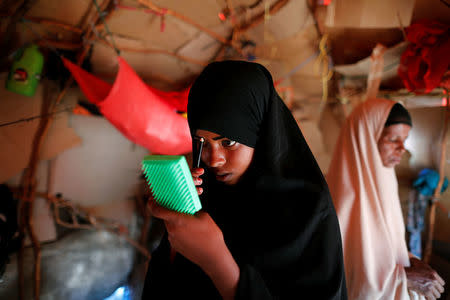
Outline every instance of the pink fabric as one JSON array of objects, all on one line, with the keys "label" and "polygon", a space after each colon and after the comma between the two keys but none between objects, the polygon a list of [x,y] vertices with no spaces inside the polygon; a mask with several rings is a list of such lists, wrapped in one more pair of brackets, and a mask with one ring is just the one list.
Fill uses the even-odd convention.
[{"label": "pink fabric", "polygon": [[97,105],[102,113],[122,134],[135,143],[147,148],[151,152],[156,154],[175,155],[184,154],[191,151],[191,138],[186,118],[179,115],[176,111],[186,111],[188,89],[180,92],[166,92],[147,86],[122,57],[118,57],[119,63],[119,71],[113,86],[109,84],[80,68],[76,65],[63,58],[63,62],[72,74],[89,101]]},{"label": "pink fabric", "polygon": [[390,110],[396,102],[384,99],[370,99],[354,109],[341,130],[330,166],[326,177],[338,216],[343,240],[344,261],[349,299],[409,299],[407,288],[406,274],[403,266],[409,266],[409,260],[405,237],[404,223],[398,193],[398,185],[394,169],[384,167],[378,151],[377,144]]}]

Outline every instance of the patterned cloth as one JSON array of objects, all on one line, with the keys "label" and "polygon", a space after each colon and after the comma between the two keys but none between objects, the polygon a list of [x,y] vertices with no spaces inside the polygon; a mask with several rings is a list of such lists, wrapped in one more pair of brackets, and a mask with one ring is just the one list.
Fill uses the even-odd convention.
[{"label": "patterned cloth", "polygon": [[[420,258],[422,254],[421,233],[424,228],[424,224],[425,214],[428,202],[430,201],[435,190],[439,182],[440,176],[435,170],[425,168],[419,172],[418,178],[414,181],[413,186],[415,190],[411,192],[409,201],[408,212],[407,229],[410,234],[409,243],[410,252]],[[448,185],[448,180],[445,176],[441,191],[441,193],[445,191]]]},{"label": "patterned cloth", "polygon": [[419,258],[423,257],[422,256],[421,233],[424,228],[424,221],[427,204],[431,197],[422,194],[416,191],[412,191],[410,195],[409,201],[407,223],[407,229],[410,234],[409,240],[409,244],[410,252]]}]

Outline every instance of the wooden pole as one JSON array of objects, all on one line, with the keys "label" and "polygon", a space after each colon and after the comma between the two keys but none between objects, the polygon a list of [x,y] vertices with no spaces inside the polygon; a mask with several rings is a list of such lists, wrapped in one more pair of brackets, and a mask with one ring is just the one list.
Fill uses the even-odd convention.
[{"label": "wooden pole", "polygon": [[436,208],[440,197],[440,193],[444,180],[445,174],[446,140],[447,133],[448,129],[448,122],[450,115],[450,96],[449,94],[450,90],[445,89],[446,93],[446,106],[443,131],[441,139],[441,151],[440,155],[439,176],[440,176],[438,184],[434,191],[432,199],[432,204],[430,208],[428,226],[428,231],[426,244],[424,254],[424,262],[429,263],[431,257],[432,251],[432,244],[434,232],[436,212]]},{"label": "wooden pole", "polygon": [[[24,241],[27,231],[31,239],[34,253],[35,264],[34,269],[34,299],[39,300],[40,294],[40,276],[41,254],[41,248],[34,229],[32,218],[33,206],[36,193],[36,179],[35,181],[36,172],[43,141],[53,120],[51,117],[57,105],[62,99],[73,81],[71,76],[54,102],[52,100],[49,92],[44,95],[42,111],[43,116],[40,120],[39,126],[33,140],[32,149],[27,169],[24,172],[21,179],[21,192],[19,197],[20,201],[19,208],[19,231],[21,239],[18,255],[19,299],[24,300],[24,290],[23,260],[25,241]],[[91,46],[91,44],[82,50],[78,55],[77,64],[80,66]],[[88,27],[86,35],[89,40],[93,34],[93,27]],[[101,9],[105,9],[113,0],[103,2]],[[100,17],[97,12],[94,16],[94,23],[98,22]]]},{"label": "wooden pole", "polygon": [[24,241],[27,231],[31,239],[34,253],[35,262],[34,273],[35,284],[34,285],[34,299],[38,300],[40,293],[40,262],[41,252],[40,245],[33,227],[32,213],[36,190],[35,176],[43,139],[47,130],[49,122],[49,115],[48,113],[51,109],[51,101],[48,85],[45,85],[45,91],[42,104],[41,113],[43,116],[40,120],[39,126],[33,140],[32,149],[28,166],[23,175],[21,180],[22,192],[20,196],[19,221],[19,225],[21,240],[21,247],[19,251],[19,292],[20,299],[24,299],[23,264]]}]

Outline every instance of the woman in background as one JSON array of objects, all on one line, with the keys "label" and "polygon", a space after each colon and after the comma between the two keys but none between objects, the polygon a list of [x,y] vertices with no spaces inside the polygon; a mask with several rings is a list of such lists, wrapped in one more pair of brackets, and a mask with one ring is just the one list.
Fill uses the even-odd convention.
[{"label": "woman in background", "polygon": [[[150,208],[153,215],[164,220],[168,232],[150,261],[143,293],[143,299],[336,299],[346,299],[345,281],[340,234],[338,222],[325,180],[295,120],[275,90],[270,73],[260,64],[241,61],[213,62],[204,69],[191,88],[188,103],[188,120],[192,137],[205,139],[201,167],[191,170],[204,208],[193,216],[176,213],[151,202]],[[177,252],[172,260],[170,253],[171,248]]]},{"label": "woman in background", "polygon": [[355,108],[342,128],[327,175],[327,180],[339,220],[343,241],[345,269],[349,299],[408,299],[416,297],[418,293],[430,299],[437,299],[443,291],[443,281],[435,271],[418,259],[409,256],[405,240],[405,230],[398,192],[398,186],[394,168],[400,161],[405,151],[404,143],[412,126],[411,118],[407,110],[401,104],[385,99],[369,99]]}]

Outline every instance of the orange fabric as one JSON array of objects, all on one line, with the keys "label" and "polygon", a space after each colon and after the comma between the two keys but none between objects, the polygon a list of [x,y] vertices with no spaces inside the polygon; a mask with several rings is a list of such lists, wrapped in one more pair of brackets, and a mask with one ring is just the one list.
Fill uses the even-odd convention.
[{"label": "orange fabric", "polygon": [[92,116],[92,114],[85,108],[79,105],[76,105],[76,106],[72,111],[73,114],[84,115],[88,116]]},{"label": "orange fabric", "polygon": [[83,92],[90,101],[98,106],[101,112],[122,134],[135,143],[147,148],[150,152],[158,154],[175,155],[184,154],[191,151],[191,138],[186,118],[178,114],[177,110],[186,112],[188,89],[180,92],[168,92],[160,91],[145,84],[123,58],[119,57],[119,71],[113,86],[107,83],[82,69],[68,60],[63,58],[64,65],[69,69]]},{"label": "orange fabric", "polygon": [[326,177],[338,216],[343,240],[344,261],[349,299],[410,299],[408,293],[406,275],[404,267],[409,265],[409,260],[405,237],[404,223],[398,193],[398,185],[394,169],[384,167],[377,147],[377,142],[382,132],[386,120],[391,109],[395,102],[390,100],[382,99],[370,99],[354,109],[341,130],[330,166]]}]

